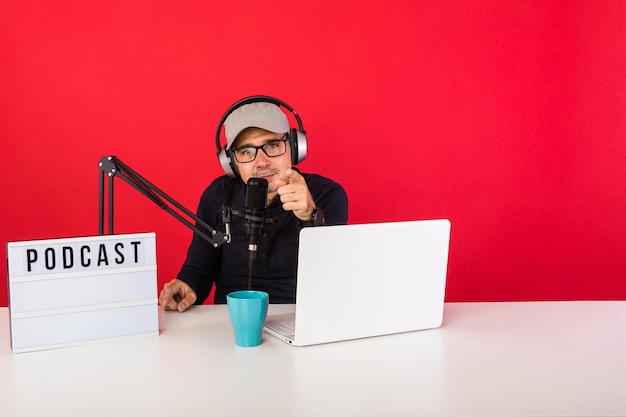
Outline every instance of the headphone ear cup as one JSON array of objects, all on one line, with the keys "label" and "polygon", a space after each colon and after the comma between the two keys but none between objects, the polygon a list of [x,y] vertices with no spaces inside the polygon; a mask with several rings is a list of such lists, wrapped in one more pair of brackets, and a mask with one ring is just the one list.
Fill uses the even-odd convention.
[{"label": "headphone ear cup", "polygon": [[223,147],[218,154],[218,159],[222,168],[227,176],[235,178],[240,178],[240,175],[236,166],[231,157],[230,153]]},{"label": "headphone ear cup", "polygon": [[291,154],[292,164],[296,165],[301,162],[306,158],[307,152],[307,145],[306,134],[302,131],[293,128],[290,129],[289,138],[291,149]]}]

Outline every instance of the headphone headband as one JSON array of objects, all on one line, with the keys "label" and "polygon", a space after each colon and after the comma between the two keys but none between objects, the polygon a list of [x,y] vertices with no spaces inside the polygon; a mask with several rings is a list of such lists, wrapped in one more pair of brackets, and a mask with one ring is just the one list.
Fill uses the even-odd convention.
[{"label": "headphone headband", "polygon": [[[305,134],[305,131],[301,119],[295,110],[289,105],[280,99],[264,95],[254,95],[241,99],[230,107],[221,118],[217,126],[216,135],[216,147],[218,155],[222,149],[220,139],[221,132],[224,123],[228,116],[240,107],[249,104],[257,102],[266,102],[274,104],[280,107],[284,107],[292,113],[297,121],[299,130]],[[227,145],[223,148],[225,149]]]}]

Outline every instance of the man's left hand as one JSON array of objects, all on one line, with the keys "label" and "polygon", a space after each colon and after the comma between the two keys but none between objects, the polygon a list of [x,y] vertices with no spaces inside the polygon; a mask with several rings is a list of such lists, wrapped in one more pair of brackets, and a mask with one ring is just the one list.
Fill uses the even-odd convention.
[{"label": "man's left hand", "polygon": [[316,206],[314,201],[310,193],[304,177],[298,171],[289,168],[285,172],[285,178],[286,184],[277,189],[284,210],[293,212],[296,217],[303,221],[307,221],[312,218],[312,214]]}]

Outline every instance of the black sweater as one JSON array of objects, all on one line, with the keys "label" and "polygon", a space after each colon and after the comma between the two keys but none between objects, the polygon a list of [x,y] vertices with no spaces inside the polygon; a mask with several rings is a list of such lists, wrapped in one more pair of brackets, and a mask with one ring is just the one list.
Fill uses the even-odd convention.
[{"label": "black sweater", "polygon": [[[177,278],[190,285],[198,297],[195,304],[201,304],[207,299],[214,283],[216,289],[214,299],[215,304],[222,304],[226,302],[226,294],[232,291],[248,289],[248,247],[249,239],[244,230],[244,220],[234,214],[231,219],[231,231],[232,241],[216,248],[195,234],[189,247],[186,259]],[[297,256],[299,231],[301,227],[294,214],[283,209],[278,197],[267,208],[270,217],[274,217],[276,221],[265,226],[258,237],[256,258],[252,271],[252,289],[269,292],[269,303],[295,303]],[[223,176],[214,180],[204,192],[200,200],[197,216],[215,229],[224,232],[224,224],[222,220],[222,207],[225,205],[235,210],[243,211],[245,202],[245,183],[239,179]],[[315,174],[302,174],[317,207],[324,211],[325,225],[347,224],[348,208],[347,196],[343,188],[336,182]]]}]

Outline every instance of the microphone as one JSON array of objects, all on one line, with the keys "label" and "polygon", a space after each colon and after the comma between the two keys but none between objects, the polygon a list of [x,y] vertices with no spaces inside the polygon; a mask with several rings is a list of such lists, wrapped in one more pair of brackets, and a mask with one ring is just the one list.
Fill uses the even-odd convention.
[{"label": "microphone", "polygon": [[245,230],[249,237],[249,244],[248,248],[251,259],[255,259],[256,257],[258,234],[266,222],[266,210],[268,187],[268,183],[266,179],[253,177],[248,180],[246,184],[245,207],[244,212]]},{"label": "microphone", "polygon": [[258,236],[261,229],[264,225],[266,221],[266,210],[268,186],[267,180],[263,178],[255,178],[253,177],[247,180],[246,187],[244,215],[245,230],[249,237],[248,254],[249,262],[248,269],[248,290],[252,290],[252,269],[254,261],[256,258]]}]

